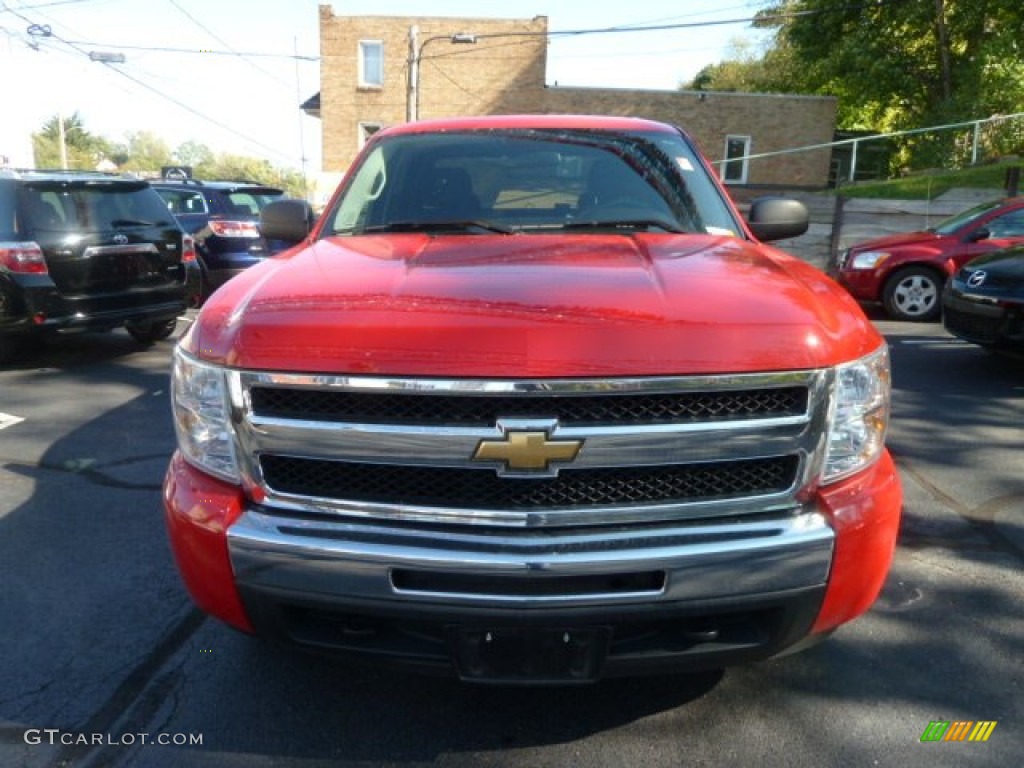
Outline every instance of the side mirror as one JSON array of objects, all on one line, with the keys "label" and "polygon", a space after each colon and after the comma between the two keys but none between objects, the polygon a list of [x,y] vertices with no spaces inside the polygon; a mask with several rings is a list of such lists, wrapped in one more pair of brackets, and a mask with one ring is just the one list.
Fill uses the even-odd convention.
[{"label": "side mirror", "polygon": [[972,243],[988,239],[992,236],[990,229],[986,227],[980,227],[969,234],[967,240]]},{"label": "side mirror", "polygon": [[794,237],[804,234],[809,227],[809,212],[804,204],[795,200],[773,197],[761,197],[751,202],[747,220],[751,232],[760,240],[765,242]]},{"label": "side mirror", "polygon": [[293,244],[299,243],[307,237],[313,226],[315,219],[311,206],[305,200],[287,199],[269,203],[260,211],[260,235],[267,240],[278,240]]}]

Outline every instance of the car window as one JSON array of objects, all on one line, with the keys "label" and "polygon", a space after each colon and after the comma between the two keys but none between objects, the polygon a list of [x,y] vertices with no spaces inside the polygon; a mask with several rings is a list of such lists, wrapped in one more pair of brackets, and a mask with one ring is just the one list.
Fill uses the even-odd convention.
[{"label": "car window", "polygon": [[992,201],[980,205],[944,220],[931,230],[940,235],[949,235],[953,234],[962,227],[978,219],[1001,205],[1001,201]]},{"label": "car window", "polygon": [[184,190],[164,188],[156,188],[157,192],[166,204],[169,211],[175,215],[207,213],[206,203],[201,193],[194,190]]},{"label": "car window", "polygon": [[989,221],[986,226],[990,233],[990,237],[997,238],[1017,237],[1024,236],[1024,209],[1017,209],[1006,214],[995,218]]},{"label": "car window", "polygon": [[24,229],[47,231],[63,230],[77,224],[77,217],[74,204],[67,190],[30,187],[23,187],[19,196]]},{"label": "car window", "polygon": [[443,222],[462,223],[471,222],[513,231],[540,232],[561,229],[626,225],[678,231],[739,235],[743,232],[697,157],[680,135],[653,132],[630,134],[576,130],[510,130],[432,134],[409,134],[376,140],[346,183],[345,190],[330,217],[326,233],[355,234]]},{"label": "car window", "polygon": [[229,212],[239,214],[256,216],[267,203],[284,198],[283,193],[237,191],[230,193],[226,196],[229,202]]},{"label": "car window", "polygon": [[24,185],[19,191],[19,203],[29,228],[46,231],[97,230],[135,226],[172,224],[173,220],[161,198],[147,185],[98,183],[90,182],[40,182]]},{"label": "car window", "polygon": [[0,182],[0,240],[12,240],[16,237],[18,230],[16,216],[15,196],[14,194],[15,188],[13,184]]}]

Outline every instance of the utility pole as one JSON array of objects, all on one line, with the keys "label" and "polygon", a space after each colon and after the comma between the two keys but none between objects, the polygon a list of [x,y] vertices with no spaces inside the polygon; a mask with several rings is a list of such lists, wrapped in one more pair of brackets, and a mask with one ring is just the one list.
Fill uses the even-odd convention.
[{"label": "utility pole", "polygon": [[478,40],[477,35],[465,32],[428,37],[420,43],[418,26],[412,25],[409,32],[408,86],[407,91],[406,118],[409,123],[419,119],[420,64],[424,51],[429,43],[441,40],[447,40],[452,44],[476,44]]},{"label": "utility pole", "polygon": [[[303,125],[303,113],[300,108],[298,119],[299,137],[300,159],[303,187],[304,198],[309,202],[311,196],[307,176],[307,160],[305,151],[305,147]],[[296,95],[301,105],[302,99],[302,95],[299,71],[299,63],[297,45],[297,37],[293,37],[293,43],[296,89]]]},{"label": "utility pole", "polygon": [[68,170],[68,164],[66,140],[64,120],[62,112],[58,110],[57,118],[59,143],[61,166],[62,170]]},{"label": "utility pole", "polygon": [[420,55],[418,39],[419,33],[418,26],[412,25],[409,29],[409,50],[406,118],[406,122],[412,122],[418,119],[418,93],[419,71],[419,59]]}]

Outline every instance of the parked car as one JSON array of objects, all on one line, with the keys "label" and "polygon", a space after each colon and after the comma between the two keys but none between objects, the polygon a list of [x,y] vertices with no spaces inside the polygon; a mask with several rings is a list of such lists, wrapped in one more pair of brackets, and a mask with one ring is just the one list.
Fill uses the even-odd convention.
[{"label": "parked car", "polygon": [[180,179],[153,181],[153,186],[182,226],[194,238],[202,276],[201,301],[227,280],[285,247],[281,242],[263,240],[259,230],[259,213],[267,203],[285,198],[284,190],[252,182],[234,181],[206,181]]},{"label": "parked car", "polygon": [[982,254],[1024,243],[1024,196],[985,203],[948,219],[928,230],[887,236],[856,244],[844,252],[829,272],[859,301],[882,303],[889,317],[900,320],[929,321],[939,318],[943,287],[948,277],[970,260]]},{"label": "parked car", "polygon": [[172,335],[178,317],[185,309],[189,292],[198,286],[199,274],[192,238],[183,231],[148,182],[104,174],[73,171],[4,171],[0,172],[0,359],[9,359],[33,338],[49,333],[78,330],[105,330],[123,326],[139,342],[150,343]]},{"label": "parked car", "polygon": [[740,664],[809,646],[869,608],[887,576],[900,523],[899,477],[884,444],[889,412],[889,359],[885,341],[852,298],[814,267],[765,243],[805,232],[809,213],[797,200],[753,200],[745,222],[688,135],[670,125],[632,118],[535,115],[452,119],[384,128],[371,137],[313,230],[303,201],[271,202],[261,214],[263,232],[297,245],[234,278],[212,295],[175,351],[171,390],[178,445],[164,480],[164,508],[171,544],[185,584],[201,608],[244,631],[308,648],[439,670],[477,683],[580,684],[604,677]]},{"label": "parked car", "polygon": [[943,321],[946,329],[955,336],[990,349],[1024,351],[1024,245],[978,257],[960,269],[947,284],[943,299]]}]

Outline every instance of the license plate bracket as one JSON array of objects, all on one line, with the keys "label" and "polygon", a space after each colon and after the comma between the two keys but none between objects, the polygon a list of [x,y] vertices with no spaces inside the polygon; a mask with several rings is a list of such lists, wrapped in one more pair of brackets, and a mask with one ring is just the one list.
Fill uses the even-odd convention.
[{"label": "license plate bracket", "polygon": [[449,640],[458,673],[463,680],[477,682],[537,684],[551,683],[564,684],[593,682],[601,675],[611,638],[611,629],[607,627],[559,628],[497,628],[449,627]]}]

